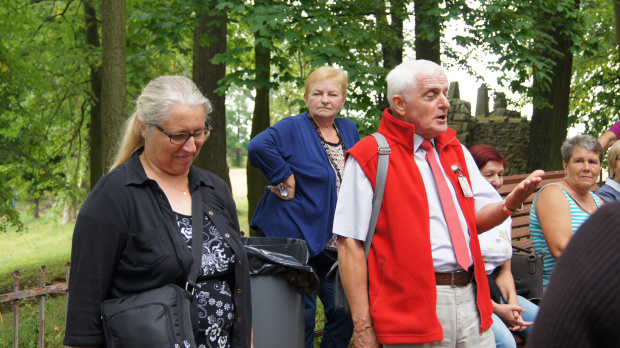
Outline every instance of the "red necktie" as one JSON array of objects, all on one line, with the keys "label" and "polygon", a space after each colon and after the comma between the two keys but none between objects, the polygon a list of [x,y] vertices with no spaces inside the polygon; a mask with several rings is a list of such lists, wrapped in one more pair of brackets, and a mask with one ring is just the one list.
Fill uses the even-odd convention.
[{"label": "red necktie", "polygon": [[470,258],[464,234],[453,199],[443,173],[439,165],[433,152],[433,148],[432,144],[429,140],[425,139],[420,146],[427,151],[426,159],[430,166],[437,186],[445,218],[450,234],[457,262],[464,270],[468,270],[470,263]]}]

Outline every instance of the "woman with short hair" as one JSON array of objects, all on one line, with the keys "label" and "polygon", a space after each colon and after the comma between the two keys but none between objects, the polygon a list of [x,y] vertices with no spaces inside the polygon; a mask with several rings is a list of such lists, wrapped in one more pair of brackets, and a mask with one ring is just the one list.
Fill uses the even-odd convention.
[{"label": "woman with short hair", "polygon": [[560,256],[574,233],[589,216],[598,209],[602,202],[590,189],[596,182],[600,173],[603,156],[603,151],[601,146],[594,137],[587,135],[577,135],[564,141],[562,147],[563,165],[565,172],[565,178],[541,188],[535,197],[532,206],[530,216],[530,228],[532,244],[535,251],[544,254],[543,287],[547,286],[556,261]]},{"label": "woman with short hair", "polygon": [[[353,329],[351,318],[347,317],[344,310],[335,308],[332,282],[325,279],[327,273],[337,258],[336,243],[332,231],[336,202],[342,176],[346,151],[359,141],[359,135],[355,123],[349,119],[336,117],[345,104],[347,92],[347,77],[344,71],[328,66],[323,66],[313,71],[306,79],[304,98],[308,111],[298,115],[286,117],[252,139],[248,147],[249,163],[261,171],[270,185],[265,191],[249,224],[260,236],[296,238],[306,240],[310,258],[308,264],[314,269],[320,280],[320,298],[325,310],[326,322],[320,347],[348,347]],[[316,305],[316,295],[305,294],[305,348],[314,348],[314,336]]]}]

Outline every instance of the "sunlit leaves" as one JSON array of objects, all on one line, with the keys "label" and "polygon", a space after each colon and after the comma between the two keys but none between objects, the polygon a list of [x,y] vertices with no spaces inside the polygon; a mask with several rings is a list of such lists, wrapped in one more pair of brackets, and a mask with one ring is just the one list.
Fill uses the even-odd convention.
[{"label": "sunlit leaves", "polygon": [[[5,194],[8,186],[23,199],[40,197],[44,192],[63,193],[74,198],[79,195],[79,186],[85,171],[85,160],[87,148],[85,113],[90,99],[88,81],[88,61],[97,61],[100,55],[85,45],[82,3],[71,1],[39,2],[24,3],[1,0],[0,5],[0,15],[4,20],[0,22],[2,37],[0,41],[0,60],[8,69],[0,69],[0,140],[3,154],[0,169],[2,184],[0,190]],[[0,206],[9,202],[1,199]]]},{"label": "sunlit leaves", "polygon": [[581,8],[585,18],[586,33],[582,39],[583,44],[580,50],[575,51],[573,83],[571,98],[571,116],[568,121],[573,125],[582,125],[585,129],[585,133],[598,136],[620,119],[620,48],[615,36],[614,22],[619,20],[614,17],[613,7],[611,1],[584,1]]}]

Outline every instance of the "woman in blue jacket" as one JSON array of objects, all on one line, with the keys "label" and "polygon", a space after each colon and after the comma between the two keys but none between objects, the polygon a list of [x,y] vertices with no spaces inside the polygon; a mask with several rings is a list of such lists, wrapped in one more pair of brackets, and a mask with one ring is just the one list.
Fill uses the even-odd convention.
[{"label": "woman in blue jacket", "polygon": [[[259,236],[295,238],[306,240],[310,256],[309,264],[318,275],[321,283],[319,296],[324,306],[327,321],[321,343],[321,347],[347,347],[352,333],[353,323],[343,312],[335,309],[332,283],[325,280],[325,275],[337,258],[337,253],[332,228],[337,196],[344,167],[344,155],[360,138],[355,124],[351,120],[335,117],[344,105],[347,91],[347,78],[344,71],[325,65],[313,71],[306,80],[304,98],[309,111],[285,118],[252,139],[248,147],[250,164],[262,172],[270,184],[259,203],[250,224]],[[305,306],[305,328],[306,348],[312,348],[315,323],[316,295],[306,295]]]}]

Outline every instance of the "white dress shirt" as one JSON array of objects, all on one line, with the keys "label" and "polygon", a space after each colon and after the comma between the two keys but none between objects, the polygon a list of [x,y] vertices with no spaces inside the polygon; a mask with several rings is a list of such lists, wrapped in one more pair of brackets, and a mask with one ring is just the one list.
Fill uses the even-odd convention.
[{"label": "white dress shirt", "polygon": [[[373,188],[370,182],[353,156],[349,156],[346,162],[334,219],[333,233],[342,236],[364,241],[367,235],[372,211]],[[461,269],[457,263],[450,235],[443,212],[439,195],[431,169],[425,158],[427,152],[420,146],[424,138],[415,133],[414,138],[415,162],[421,173],[425,187],[429,205],[431,240],[431,245],[435,272],[446,272]],[[484,178],[480,173],[471,154],[463,147],[467,168],[469,172],[474,196],[476,212],[489,203],[501,201],[501,197],[497,192]],[[444,172],[453,199],[455,204],[468,246],[470,241],[467,224],[459,204],[455,189]],[[433,152],[439,163],[439,157],[435,148]],[[408,219],[404,215],[402,219]]]}]

